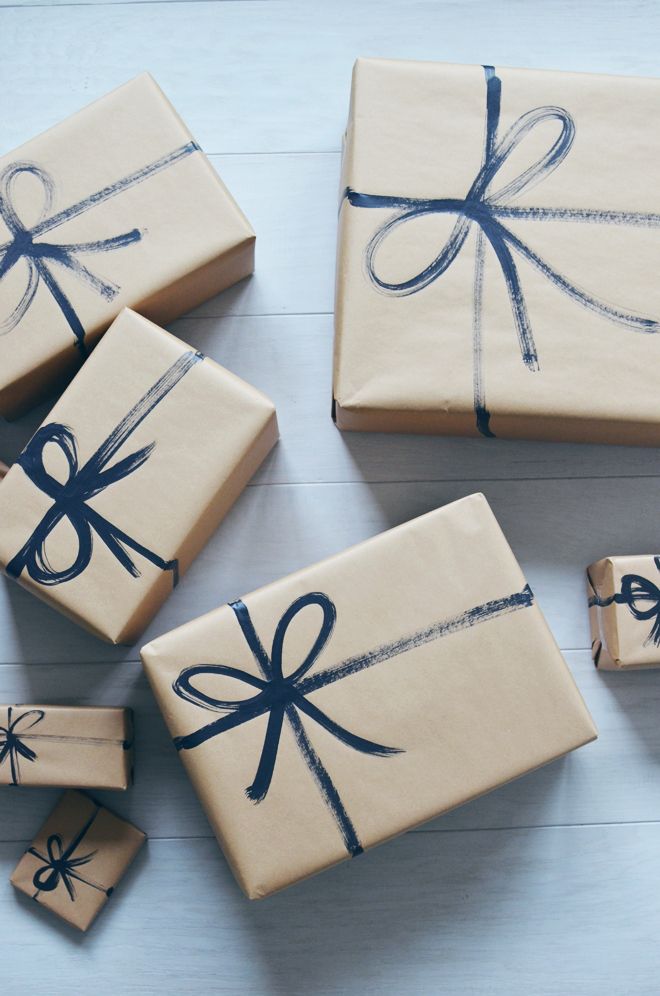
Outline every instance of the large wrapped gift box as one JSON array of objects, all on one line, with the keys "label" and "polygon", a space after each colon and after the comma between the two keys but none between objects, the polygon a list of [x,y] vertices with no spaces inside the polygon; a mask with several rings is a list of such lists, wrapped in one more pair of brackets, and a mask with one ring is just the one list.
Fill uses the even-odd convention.
[{"label": "large wrapped gift box", "polygon": [[48,786],[107,789],[127,789],[131,781],[133,769],[133,710],[117,707],[100,707],[22,704],[18,705],[0,705],[0,785],[36,787]]},{"label": "large wrapped gift box", "polygon": [[13,886],[81,931],[86,931],[104,906],[146,839],[145,834],[130,823],[117,816],[85,794],[69,790],[65,793],[21,858],[11,877]]},{"label": "large wrapped gift box", "polygon": [[13,416],[29,406],[75,368],[125,305],[163,325],[253,271],[254,232],[180,118],[151,77],[145,73],[0,159],[0,415]]},{"label": "large wrapped gift box", "polygon": [[660,287],[656,264],[660,250],[660,132],[648,125],[660,116],[660,80],[609,77],[471,66],[361,59],[356,63],[344,153],[338,251],[334,397],[336,422],[341,429],[420,432],[659,445],[660,441]]},{"label": "large wrapped gift box", "polygon": [[210,613],[148,644],[141,652],[144,666],[170,731],[230,865],[248,897],[259,898],[332,865],[457,806],[596,738],[595,728],[522,573],[484,497],[477,494],[409,522]]},{"label": "large wrapped gift box", "polygon": [[117,643],[132,643],[161,605],[278,438],[274,406],[265,396],[209,359],[130,310],[123,311],[0,484],[0,566],[19,583],[102,638]]},{"label": "large wrapped gift box", "polygon": [[591,647],[594,663],[600,670],[622,670],[641,667],[660,667],[660,555],[604,557],[587,568],[587,592],[591,633]]}]

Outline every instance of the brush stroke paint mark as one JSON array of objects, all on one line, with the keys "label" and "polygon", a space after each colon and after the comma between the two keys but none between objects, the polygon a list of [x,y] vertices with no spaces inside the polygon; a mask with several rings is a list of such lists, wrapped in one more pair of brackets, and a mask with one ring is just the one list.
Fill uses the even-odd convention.
[{"label": "brush stroke paint mark", "polygon": [[[284,719],[288,719],[301,754],[340,833],[347,852],[353,857],[363,851],[358,835],[332,778],[309,740],[302,719],[302,715],[316,723],[349,748],[372,756],[387,757],[404,751],[367,740],[341,726],[306,698],[311,693],[436,640],[504,615],[533,606],[534,596],[528,585],[520,592],[476,606],[450,619],[441,621],[411,635],[383,645],[310,675],[310,671],[330,639],[336,620],[336,607],[328,595],[318,592],[311,592],[295,600],[284,613],[276,626],[271,655],[267,653],[253,625],[247,606],[240,600],[230,604],[262,677],[231,666],[216,664],[200,664],[183,669],[173,684],[173,691],[180,698],[207,710],[225,714],[190,734],[173,738],[177,750],[190,750],[259,716],[268,715],[267,728],[255,778],[246,791],[247,797],[258,804],[266,798],[274,773]],[[284,677],[282,655],[287,629],[297,614],[310,605],[317,605],[322,611],[321,627],[313,646],[301,664],[288,676]],[[197,677],[208,675],[233,678],[255,689],[256,693],[248,699],[219,699],[200,690],[194,682]]]},{"label": "brush stroke paint mark", "polygon": [[[71,301],[59,283],[56,274],[57,268],[66,269],[108,302],[114,300],[120,289],[117,285],[99,278],[79,260],[78,255],[115,251],[140,241],[144,233],[136,228],[114,237],[79,243],[58,243],[39,240],[47,233],[170,167],[184,158],[201,149],[192,141],[55,214],[50,214],[55,196],[55,186],[52,177],[42,168],[31,162],[13,162],[0,173],[0,216],[11,236],[10,240],[0,245],[0,282],[20,261],[27,265],[27,280],[25,289],[16,306],[0,323],[0,334],[5,334],[16,328],[29,310],[41,283],[47,288],[59,308],[74,336],[74,343],[83,357],[87,355],[84,326]],[[15,206],[14,185],[20,175],[29,176],[41,189],[41,211],[37,223],[30,228],[24,224]]]},{"label": "brush stroke paint mark", "polygon": [[37,869],[33,877],[33,884],[36,890],[32,898],[38,901],[41,892],[54,892],[62,882],[72,902],[76,900],[76,882],[82,883],[110,897],[115,887],[108,888],[82,876],[77,869],[90,863],[96,855],[96,850],[77,857],[73,856],[98,815],[100,808],[97,804],[94,810],[84,825],[67,847],[63,849],[63,840],[61,835],[56,833],[48,836],[45,855],[32,846],[25,851],[45,863]]},{"label": "brush stroke paint mark", "polygon": [[[493,66],[484,66],[486,89],[486,116],[482,165],[464,198],[414,198],[360,193],[350,188],[345,189],[342,199],[357,208],[393,211],[372,236],[365,250],[365,267],[369,279],[378,290],[389,295],[402,297],[414,294],[428,287],[447,272],[462,250],[474,225],[477,230],[473,307],[473,404],[478,432],[485,436],[495,437],[490,427],[482,371],[482,297],[486,242],[497,258],[507,289],[523,365],[533,373],[539,370],[538,353],[514,254],[531,264],[550,283],[576,303],[595,314],[631,331],[656,334],[660,329],[659,321],[616,308],[598,300],[557,271],[503,223],[503,219],[603,224],[649,228],[660,228],[660,214],[592,209],[521,207],[509,203],[526,190],[544,180],[559,167],[571,150],[576,130],[572,116],[562,107],[544,106],[527,111],[499,138],[502,84]],[[400,282],[385,281],[376,272],[376,255],[391,232],[418,218],[431,215],[455,215],[456,221],[447,241],[434,259],[414,276]],[[557,122],[560,128],[558,137],[538,159],[499,189],[492,189],[497,175],[520,144],[538,127],[549,122]]]},{"label": "brush stroke paint mark", "polygon": [[[156,382],[135,405],[84,465],[79,467],[77,439],[70,427],[57,423],[51,423],[37,430],[17,462],[36,487],[52,499],[53,503],[22,548],[6,567],[6,573],[17,580],[25,569],[33,581],[44,586],[57,585],[79,577],[89,565],[93,550],[94,532],[129,574],[135,578],[140,577],[140,571],[129,553],[129,549],[164,571],[172,571],[174,587],[178,582],[178,559],[166,561],[113,524],[89,505],[89,501],[109,487],[128,477],[146,463],[155,447],[155,441],[108,466],[113,457],[137,428],[194,366],[205,358],[201,352],[186,351]],[[65,519],[77,534],[78,553],[68,567],[56,570],[49,562],[46,546],[50,533]],[[68,479],[63,484],[47,471],[44,464],[44,450],[50,444],[58,445],[68,464]]]},{"label": "brush stroke paint mark", "polygon": [[28,710],[13,718],[13,709],[10,705],[7,710],[7,726],[0,726],[0,766],[7,761],[10,763],[11,783],[14,787],[20,783],[20,758],[30,762],[35,762],[38,756],[36,752],[24,742],[29,731],[42,722],[46,713],[40,709]]},{"label": "brush stroke paint mark", "polygon": [[[589,607],[606,607],[616,604],[626,605],[634,618],[641,622],[653,619],[652,627],[647,637],[644,641],[644,645],[652,644],[660,648],[660,589],[653,581],[636,574],[627,574],[621,577],[621,590],[608,597],[602,598],[598,595],[592,579],[587,571],[588,582],[594,594],[588,601]],[[653,558],[656,568],[660,573],[660,555]]]}]

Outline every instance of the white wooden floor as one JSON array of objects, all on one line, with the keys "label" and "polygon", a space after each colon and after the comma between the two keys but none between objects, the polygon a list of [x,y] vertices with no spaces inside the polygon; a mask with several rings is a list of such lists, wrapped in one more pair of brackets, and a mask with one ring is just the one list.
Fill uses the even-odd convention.
[{"label": "white wooden floor", "polygon": [[[329,420],[334,249],[340,138],[345,119],[353,58],[368,55],[660,75],[660,4],[617,0],[408,0],[298,0],[152,0],[0,2],[0,142],[4,152],[147,67],[161,83],[247,213],[258,233],[258,273],[172,327],[174,331],[268,393],[278,405],[283,441],[149,630],[150,636],[361,538],[476,489],[486,492],[512,543],[601,730],[597,744],[355,861],[260,904],[249,904],[235,886],[182,771],[139,667],[137,649],[112,649],[85,635],[15,587],[0,581],[0,702],[37,700],[129,704],[137,711],[138,783],[130,793],[105,799],[149,833],[150,842],[92,932],[83,938],[13,894],[7,880],[20,852],[56,799],[56,792],[0,789],[0,991],[17,996],[152,994],[460,994],[464,996],[659,996],[660,981],[660,673],[602,675],[591,666],[582,570],[602,554],[657,552],[660,529],[660,453],[647,450],[338,434]],[[14,458],[45,410],[12,425],[0,424],[0,456]]]}]

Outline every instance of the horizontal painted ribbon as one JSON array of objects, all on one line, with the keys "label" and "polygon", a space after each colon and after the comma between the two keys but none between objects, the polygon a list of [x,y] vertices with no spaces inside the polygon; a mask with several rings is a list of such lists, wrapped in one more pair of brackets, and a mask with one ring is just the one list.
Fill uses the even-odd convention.
[{"label": "horizontal painted ribbon", "polygon": [[71,900],[75,902],[76,898],[75,882],[80,882],[103,893],[108,897],[113,893],[114,887],[107,888],[81,875],[77,869],[90,863],[96,855],[96,850],[74,857],[75,853],[94,822],[100,810],[100,806],[96,807],[81,829],[65,849],[62,836],[56,833],[49,836],[46,843],[46,855],[33,846],[27,849],[27,853],[36,857],[45,863],[38,868],[33,877],[33,884],[36,890],[33,899],[38,900],[41,892],[54,892],[61,882],[64,886]]},{"label": "horizontal painted ribbon", "polygon": [[8,760],[10,767],[11,785],[16,786],[20,784],[20,758],[33,763],[39,759],[35,750],[26,743],[27,740],[50,741],[80,745],[103,746],[110,744],[120,745],[122,750],[128,750],[133,746],[131,741],[98,737],[89,737],[29,732],[46,718],[46,711],[39,709],[27,710],[14,718],[15,707],[9,706],[7,710],[7,726],[0,725],[0,767]]},{"label": "horizontal painted ribbon", "polygon": [[[490,416],[486,404],[482,367],[482,294],[486,241],[495,253],[506,285],[523,364],[531,371],[539,370],[538,354],[514,254],[528,262],[561,292],[586,309],[630,330],[645,333],[658,333],[660,322],[606,304],[581,289],[556,270],[508,227],[502,221],[560,221],[660,228],[660,214],[592,209],[529,207],[514,206],[510,201],[546,178],[559,167],[571,150],[576,132],[574,121],[564,108],[553,106],[538,107],[522,114],[502,137],[498,138],[502,84],[493,67],[485,65],[486,97],[485,139],[482,164],[464,198],[417,198],[359,193],[348,187],[343,196],[354,208],[387,209],[394,212],[374,233],[365,250],[366,271],[373,285],[383,293],[396,296],[408,296],[423,290],[445,274],[460,254],[473,227],[477,229],[473,294],[473,395],[477,429],[484,436],[494,436],[489,424]],[[448,239],[433,260],[414,275],[398,282],[385,280],[376,272],[376,256],[385,241],[396,229],[412,221],[434,215],[454,216],[456,220]],[[492,189],[497,176],[522,141],[538,127],[549,122],[558,122],[560,135],[535,162],[497,189]]]},{"label": "horizontal painted ribbon", "polygon": [[[74,341],[82,356],[86,355],[85,328],[70,299],[58,281],[54,268],[58,267],[69,271],[107,301],[112,301],[120,291],[117,285],[101,279],[89,270],[79,259],[80,255],[118,250],[141,240],[143,233],[137,228],[110,238],[78,243],[60,243],[40,241],[44,235],[164,170],[199,150],[199,145],[191,141],[63,210],[51,215],[55,191],[53,179],[44,169],[29,162],[13,162],[0,173],[0,218],[10,233],[11,239],[0,245],[0,282],[20,261],[27,265],[27,281],[25,289],[16,306],[0,324],[5,333],[15,329],[29,310],[41,282],[48,289],[74,335]],[[21,175],[31,177],[41,188],[42,211],[35,225],[29,227],[23,223],[15,205],[15,182]]]},{"label": "horizontal painted ribbon", "polygon": [[[245,792],[257,804],[266,797],[275,769],[284,717],[288,720],[298,747],[324,801],[332,814],[348,853],[353,857],[363,850],[356,830],[337,789],[306,733],[301,714],[316,723],[349,748],[367,754],[383,757],[402,752],[400,748],[388,747],[366,739],[340,725],[307,698],[311,693],[421,646],[487,621],[532,606],[534,598],[528,585],[522,591],[474,607],[452,618],[438,622],[410,636],[385,644],[313,674],[309,673],[328,642],[336,621],[336,606],[325,593],[311,592],[295,600],[277,623],[270,656],[266,651],[254,627],[247,607],[241,600],[230,605],[257,664],[261,678],[240,668],[218,664],[202,664],[184,668],[173,684],[173,692],[182,699],[205,709],[227,714],[192,733],[173,739],[178,751],[192,749],[261,715],[268,715],[266,734],[254,781]],[[319,606],[322,612],[321,627],[312,647],[301,664],[288,677],[283,674],[283,647],[288,628],[300,611],[311,605]],[[200,690],[194,682],[200,676],[234,678],[257,691],[248,699],[221,699]]]},{"label": "horizontal painted ribbon", "polygon": [[[640,621],[654,620],[645,644],[653,643],[656,647],[660,647],[660,589],[653,581],[637,574],[624,574],[621,579],[621,590],[608,597],[601,598],[597,592],[591,577],[587,574],[588,580],[593,593],[588,602],[589,607],[607,607],[613,604],[626,605],[634,618]],[[660,557],[653,557],[656,568],[660,571]]]},{"label": "horizontal painted ribbon", "polygon": [[[89,501],[109,487],[128,477],[148,460],[156,444],[152,443],[108,466],[113,457],[137,428],[192,368],[205,357],[200,352],[188,351],[179,358],[140,399],[83,466],[79,467],[77,439],[71,429],[59,423],[51,423],[39,429],[29,442],[17,462],[36,487],[52,499],[53,503],[22,548],[6,567],[7,574],[18,579],[25,568],[35,583],[50,586],[69,581],[81,575],[91,562],[94,532],[131,576],[140,577],[140,571],[129,554],[130,549],[164,571],[172,571],[174,586],[178,581],[178,559],[166,561],[113,524],[89,505]],[[63,520],[67,520],[77,534],[78,552],[68,567],[59,570],[51,566],[46,551],[46,543],[51,533]],[[44,463],[44,449],[52,443],[59,447],[67,462],[68,478],[62,484],[46,470]]]}]

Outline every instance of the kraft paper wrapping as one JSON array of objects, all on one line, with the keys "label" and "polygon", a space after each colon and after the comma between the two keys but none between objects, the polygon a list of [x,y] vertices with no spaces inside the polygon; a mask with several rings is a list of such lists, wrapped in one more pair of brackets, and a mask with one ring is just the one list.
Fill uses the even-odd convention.
[{"label": "kraft paper wrapping", "polygon": [[0,705],[0,785],[35,787],[50,786],[125,790],[131,782],[133,769],[133,710],[123,708],[20,704],[16,705]]},{"label": "kraft paper wrapping", "polygon": [[252,272],[255,236],[252,229],[189,132],[152,78],[144,73],[38,137],[0,159],[0,415],[13,416],[26,409],[76,368],[125,305],[160,323],[166,323]]},{"label": "kraft paper wrapping", "polygon": [[660,114],[660,81],[486,67],[359,59],[354,70],[351,106],[344,151],[338,250],[334,390],[336,423],[342,429],[439,433],[658,445],[660,441],[660,398],[657,373],[660,362],[660,283],[655,272],[660,245],[660,134],[653,124]]},{"label": "kraft paper wrapping", "polygon": [[130,823],[118,817],[85,794],[71,791],[65,793],[18,864],[11,877],[12,885],[81,931],[87,930],[103,907],[146,839],[145,834]]},{"label": "kraft paper wrapping", "polygon": [[474,495],[414,520],[220,608],[148,644],[141,652],[145,669],[176,746],[239,884],[250,898],[259,898],[322,870],[459,805],[596,738],[596,730],[511,551],[482,495]]},{"label": "kraft paper wrapping", "polygon": [[103,639],[116,643],[132,643],[160,607],[277,440],[275,408],[265,396],[209,359],[130,310],[124,310],[0,484],[0,566],[20,584]]},{"label": "kraft paper wrapping", "polygon": [[591,647],[594,663],[600,670],[615,670],[646,667],[660,667],[660,556],[616,556],[604,558],[587,568],[587,592],[591,633]]}]

